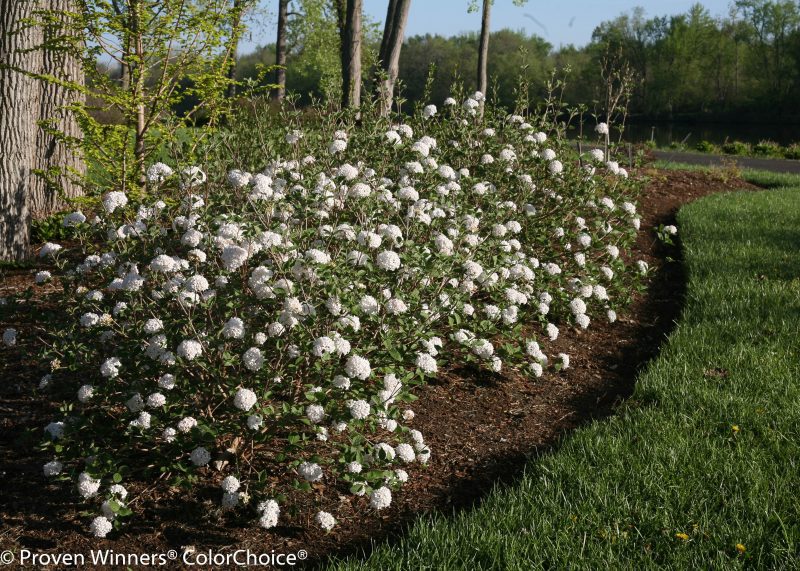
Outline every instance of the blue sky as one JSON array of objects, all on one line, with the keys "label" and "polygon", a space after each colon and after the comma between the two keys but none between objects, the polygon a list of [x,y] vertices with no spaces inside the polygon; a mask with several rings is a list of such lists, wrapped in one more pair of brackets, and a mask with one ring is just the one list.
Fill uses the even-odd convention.
[{"label": "blue sky", "polygon": [[[572,43],[580,47],[589,41],[593,30],[600,22],[613,18],[638,6],[643,7],[648,17],[686,12],[696,0],[583,0],[529,0],[523,7],[516,7],[511,0],[495,0],[492,10],[491,29],[510,28],[541,36],[556,47]],[[478,30],[480,26],[480,13],[467,13],[468,0],[412,0],[406,35],[427,34],[452,35],[467,31]],[[242,43],[240,51],[246,53],[258,45],[274,42],[277,0],[262,0],[262,6],[267,12],[259,31],[251,31]],[[364,11],[372,20],[383,22],[388,0],[364,0]],[[701,3],[714,15],[725,15],[731,0],[707,0]]]}]

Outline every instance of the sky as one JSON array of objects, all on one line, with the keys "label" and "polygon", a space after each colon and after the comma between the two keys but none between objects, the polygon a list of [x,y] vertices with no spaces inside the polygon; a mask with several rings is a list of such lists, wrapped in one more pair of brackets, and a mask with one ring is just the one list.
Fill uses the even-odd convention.
[{"label": "sky", "polygon": [[[646,17],[669,15],[685,12],[698,0],[529,0],[521,7],[515,6],[511,0],[495,0],[492,10],[490,29],[495,30],[507,28],[541,36],[556,48],[570,44],[582,46],[590,41],[593,30],[603,21],[611,19],[638,6],[644,7]],[[412,0],[408,20],[406,35],[437,34],[448,36],[470,31],[477,31],[480,27],[480,12],[467,13],[468,0]],[[258,30],[251,30],[243,39],[240,49],[241,53],[251,52],[257,46],[274,42],[277,0],[262,0],[261,4],[265,12]],[[388,0],[364,0],[364,11],[371,19],[382,23],[386,14]],[[702,3],[714,16],[727,14],[730,0],[707,0]]]}]

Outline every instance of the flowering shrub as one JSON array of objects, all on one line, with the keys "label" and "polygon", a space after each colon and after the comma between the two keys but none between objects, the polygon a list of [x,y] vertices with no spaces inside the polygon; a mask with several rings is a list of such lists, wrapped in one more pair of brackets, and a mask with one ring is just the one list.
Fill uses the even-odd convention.
[{"label": "flowering shrub", "polygon": [[[487,105],[483,115],[478,113],[480,93],[459,104],[448,98],[442,111],[430,104],[402,125],[367,117],[362,125],[341,130],[286,128],[272,147],[275,157],[256,175],[236,169],[224,174],[158,163],[148,169],[150,192],[142,197],[108,191],[95,217],[73,212],[63,219],[75,236],[74,246],[45,245],[40,254],[54,259],[60,271],[41,279],[62,281],[66,325],[57,327],[45,358],[52,371],[40,386],[66,401],[62,416],[44,428],[53,459],[44,466],[45,475],[75,482],[79,494],[100,510],[89,530],[103,537],[131,513],[122,482],[146,479],[165,486],[215,482],[222,508],[248,510],[264,529],[279,525],[287,498],[303,489],[318,498],[322,485],[350,491],[375,510],[385,509],[405,482],[436,453],[414,427],[413,388],[451,364],[469,362],[494,373],[512,369],[534,377],[569,366],[569,355],[549,353],[547,344],[568,327],[588,328],[594,319],[612,320],[645,266],[623,260],[640,224],[631,197],[636,186],[623,169],[596,152],[577,159],[563,140],[551,139],[519,115],[505,116]],[[336,515],[317,507],[309,514],[323,531],[336,525]],[[6,332],[4,342],[12,344],[16,333]]]}]

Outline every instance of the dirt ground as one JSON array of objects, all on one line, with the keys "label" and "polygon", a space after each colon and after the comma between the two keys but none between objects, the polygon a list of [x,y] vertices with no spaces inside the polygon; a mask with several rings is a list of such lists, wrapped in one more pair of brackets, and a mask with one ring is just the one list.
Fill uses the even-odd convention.
[{"label": "dirt ground", "polygon": [[[218,488],[201,490],[186,498],[153,498],[135,507],[144,513],[136,516],[126,530],[110,539],[97,540],[86,533],[86,517],[70,492],[45,480],[40,471],[44,460],[36,447],[42,427],[53,418],[57,406],[33,395],[39,376],[33,379],[23,351],[5,352],[0,368],[0,529],[0,549],[88,553],[89,549],[107,548],[119,553],[183,551],[187,546],[218,551],[249,548],[257,552],[307,552],[306,566],[324,562],[326,557],[368,550],[371,541],[399,536],[407,523],[424,511],[439,510],[448,513],[474,505],[496,484],[514,482],[528,458],[555,450],[562,436],[588,421],[612,414],[616,405],[631,395],[637,373],[654,357],[681,312],[685,283],[681,264],[667,259],[681,257],[678,248],[660,245],[652,229],[656,225],[673,223],[676,211],[685,203],[708,194],[734,189],[754,189],[744,181],[715,174],[645,169],[639,173],[650,178],[639,201],[643,224],[633,258],[646,260],[655,271],[650,285],[613,325],[594,323],[587,331],[565,330],[548,352],[570,354],[570,369],[538,378],[490,376],[468,370],[451,370],[417,392],[415,427],[422,431],[433,453],[427,469],[417,471],[389,508],[376,514],[348,496],[339,496],[338,524],[330,534],[321,534],[312,527],[280,527],[266,532],[254,525],[251,518],[221,513],[217,507]],[[32,270],[23,268],[0,275],[0,296],[30,280]],[[33,322],[44,310],[31,303],[30,316]]]}]

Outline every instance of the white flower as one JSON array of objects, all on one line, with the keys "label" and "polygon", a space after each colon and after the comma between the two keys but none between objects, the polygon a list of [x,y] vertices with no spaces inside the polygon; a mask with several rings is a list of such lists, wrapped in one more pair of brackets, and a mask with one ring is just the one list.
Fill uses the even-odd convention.
[{"label": "white flower", "polygon": [[392,498],[391,490],[384,486],[372,491],[370,495],[370,504],[374,509],[379,510],[386,508],[391,504]]},{"label": "white flower", "polygon": [[168,165],[158,162],[150,166],[147,171],[147,178],[150,183],[160,183],[168,177],[172,175],[174,171]]},{"label": "white flower", "polygon": [[45,432],[47,432],[52,440],[56,440],[62,438],[64,434],[65,427],[64,422],[52,422],[45,427]]},{"label": "white flower", "polygon": [[78,391],[77,398],[81,403],[85,403],[89,401],[93,395],[93,391],[94,389],[92,385],[87,384],[80,387]]},{"label": "white flower", "polygon": [[257,395],[251,390],[244,388],[239,388],[234,397],[234,406],[243,411],[248,411],[257,403]]},{"label": "white flower", "polygon": [[43,465],[43,471],[44,475],[48,477],[53,476],[60,474],[63,468],[63,464],[61,462],[54,460],[47,463]]},{"label": "white flower", "polygon": [[484,339],[480,339],[475,342],[472,348],[473,352],[478,356],[485,359],[489,359],[493,355],[494,351],[494,347],[488,340]]},{"label": "white flower", "polygon": [[90,530],[95,537],[101,538],[105,538],[112,530],[113,526],[109,519],[104,516],[96,516],[92,521],[90,525]]},{"label": "white flower", "polygon": [[610,308],[607,312],[607,316],[609,323],[614,323],[617,319],[617,315],[615,311],[611,309]]},{"label": "white flower", "polygon": [[252,371],[257,371],[261,369],[265,361],[262,351],[257,347],[251,347],[242,355],[242,360],[246,368]]},{"label": "white flower", "polygon": [[359,420],[365,419],[369,416],[371,408],[369,403],[364,400],[354,400],[349,402],[348,407],[351,415],[354,419]]},{"label": "white flower", "polygon": [[40,257],[46,257],[54,254],[61,250],[62,246],[58,244],[47,242],[42,247],[39,254]]},{"label": "white flower", "polygon": [[304,462],[299,466],[298,470],[300,474],[306,481],[311,482],[315,482],[321,480],[323,476],[323,470],[319,465],[315,463]]},{"label": "white flower", "polygon": [[64,216],[62,220],[62,225],[65,227],[72,227],[84,223],[86,220],[86,216],[80,211],[75,211]]},{"label": "white flower", "polygon": [[437,114],[437,109],[435,105],[431,104],[428,105],[423,108],[423,117],[427,119],[428,118],[432,117]]},{"label": "white flower", "polygon": [[177,427],[178,431],[182,433],[189,433],[193,428],[197,426],[197,421],[192,417],[185,417],[178,422]]},{"label": "white flower", "polygon": [[155,318],[151,318],[146,321],[143,328],[144,332],[150,335],[157,333],[163,329],[163,322],[159,319]]},{"label": "white flower", "polygon": [[315,404],[311,404],[306,407],[306,417],[314,424],[318,424],[322,422],[325,417],[325,413],[324,409],[321,405]]},{"label": "white flower", "polygon": [[113,213],[118,208],[122,208],[126,206],[128,202],[127,196],[123,192],[113,191],[105,195],[102,200],[105,210],[109,213]]},{"label": "white flower", "polygon": [[349,378],[345,376],[341,375],[336,375],[331,381],[334,386],[340,389],[345,390],[349,389],[351,382]]},{"label": "white flower", "polygon": [[397,131],[393,130],[388,130],[385,134],[387,141],[392,145],[398,145],[402,143],[402,139],[400,135]]},{"label": "white flower", "polygon": [[345,372],[348,377],[362,379],[360,380],[365,380],[371,375],[371,369],[369,361],[366,359],[357,355],[351,355],[348,359],[345,365]]},{"label": "white flower", "polygon": [[98,479],[93,478],[86,472],[82,472],[78,478],[78,493],[84,498],[88,498],[96,495],[99,489],[101,481]]},{"label": "white flower", "polygon": [[414,450],[412,446],[406,443],[400,443],[395,449],[397,456],[403,461],[407,463],[415,461],[416,456]]},{"label": "white flower", "polygon": [[248,251],[239,246],[233,245],[228,245],[224,247],[221,255],[224,268],[229,271],[234,271],[244,264],[248,257]]},{"label": "white flower", "polygon": [[576,323],[583,329],[587,329],[590,322],[590,318],[585,314],[581,313],[576,315],[575,316]]},{"label": "white flower", "polygon": [[173,257],[161,254],[157,256],[150,262],[149,267],[151,271],[167,273],[175,271],[179,269],[179,266]]},{"label": "white flower", "polygon": [[163,394],[159,393],[151,393],[147,398],[146,403],[149,408],[158,408],[164,406],[166,403],[166,398]]},{"label": "white flower", "polygon": [[237,491],[240,487],[240,481],[235,477],[231,475],[224,478],[221,484],[222,490],[227,493],[233,493]]},{"label": "white flower", "polygon": [[377,255],[376,262],[379,268],[388,271],[394,271],[401,267],[401,261],[398,254],[389,250],[384,250]]},{"label": "white flower", "polygon": [[333,515],[324,511],[320,511],[316,514],[315,519],[316,523],[323,529],[326,531],[330,531],[336,524],[336,520]]},{"label": "white flower", "polygon": [[596,161],[601,162],[605,160],[605,155],[603,150],[599,149],[592,149],[590,152],[591,157]]},{"label": "white flower", "polygon": [[120,360],[116,357],[112,357],[105,360],[101,366],[100,371],[103,377],[111,379],[116,378],[119,374],[119,370],[122,365]]},{"label": "white flower", "polygon": [[197,447],[191,452],[190,457],[190,461],[196,466],[201,467],[207,465],[211,459],[211,455],[207,449],[203,447]]},{"label": "white flower", "polygon": [[197,274],[188,278],[183,284],[184,290],[193,293],[201,293],[209,289],[209,283],[207,279],[201,275]]},{"label": "white flower", "polygon": [[243,338],[245,331],[244,321],[237,317],[232,317],[224,324],[222,333],[225,338],[234,339],[239,339]]},{"label": "white flower", "polygon": [[641,274],[646,274],[648,270],[649,267],[646,261],[642,260],[638,260],[636,263],[638,269]]},{"label": "white flower", "polygon": [[668,225],[664,226],[664,230],[667,234],[672,235],[676,235],[678,231],[675,225]]},{"label": "white flower", "polygon": [[16,345],[17,339],[17,330],[13,328],[7,328],[3,334],[3,342],[5,345],[10,347]]},{"label": "white flower", "polygon": [[586,312],[586,305],[584,301],[580,298],[576,298],[571,301],[569,305],[571,310],[574,315],[582,314]]},{"label": "white flower", "polygon": [[407,305],[401,300],[397,298],[393,298],[388,300],[386,304],[386,312],[391,315],[401,314],[406,312],[408,309]]},{"label": "white flower", "polygon": [[607,123],[603,122],[596,124],[595,130],[598,134],[602,135],[606,135],[609,134],[609,127]]},{"label": "white flower", "polygon": [[347,147],[347,141],[340,139],[335,139],[329,144],[328,149],[329,154],[335,154],[343,152]]},{"label": "white flower", "polygon": [[178,345],[177,352],[180,357],[190,361],[202,355],[203,350],[202,345],[198,340],[184,340]]},{"label": "white flower", "polygon": [[171,374],[164,374],[159,378],[158,383],[159,387],[166,390],[171,390],[175,385],[175,376]]},{"label": "white flower", "polygon": [[416,360],[416,367],[418,368],[426,374],[435,374],[438,370],[438,366],[436,360],[430,354],[426,353],[418,353]]},{"label": "white flower", "polygon": [[259,524],[262,528],[269,529],[277,526],[279,516],[280,512],[280,508],[277,502],[273,500],[266,500],[258,505],[257,511],[261,514],[259,520]]}]

